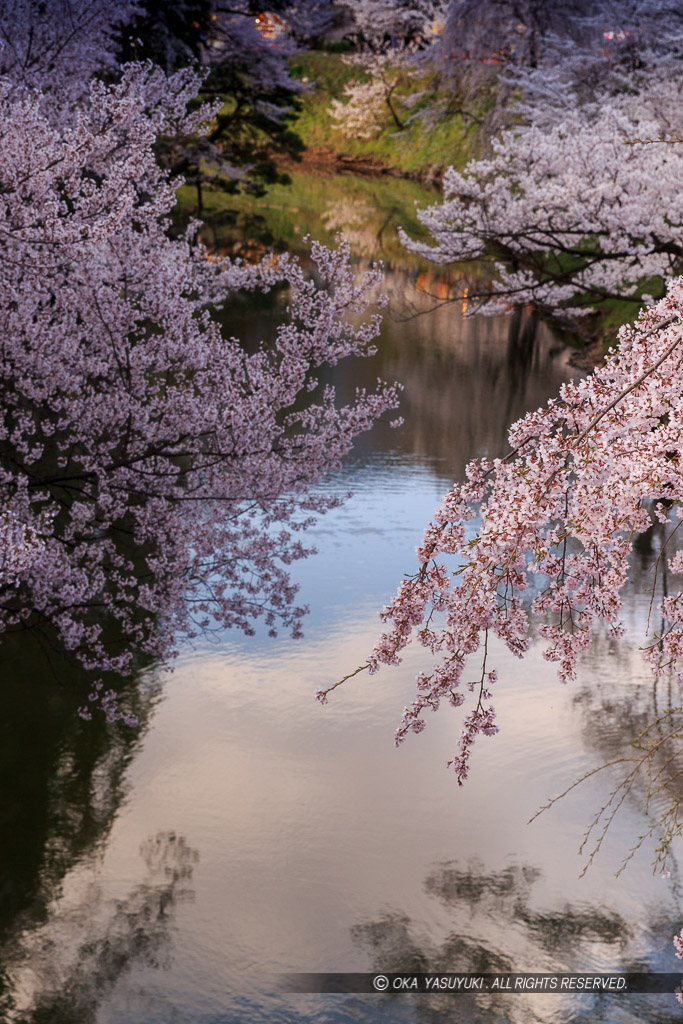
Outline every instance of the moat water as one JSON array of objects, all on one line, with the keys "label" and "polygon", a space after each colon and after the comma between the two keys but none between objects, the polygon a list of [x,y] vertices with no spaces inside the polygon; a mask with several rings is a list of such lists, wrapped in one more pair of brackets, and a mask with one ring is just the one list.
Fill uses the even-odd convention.
[{"label": "moat water", "polygon": [[[625,754],[642,727],[678,700],[666,682],[655,686],[641,658],[651,594],[647,571],[662,541],[656,534],[636,552],[624,612],[627,634],[620,642],[598,638],[573,685],[561,686],[536,640],[524,662],[496,649],[499,735],[478,742],[469,782],[461,790],[447,767],[461,727],[457,712],[444,709],[398,750],[392,737],[425,657],[413,652],[400,668],[350,680],[321,708],[312,695],[364,661],[380,630],[379,611],[414,564],[414,548],[443,493],[473,456],[504,454],[508,423],[547,400],[572,373],[566,351],[542,325],[465,316],[459,303],[426,314],[435,281],[423,267],[392,263],[385,283],[391,298],[378,355],[365,363],[340,367],[335,380],[341,391],[382,378],[403,382],[402,428],[377,427],[322,487],[354,495],[309,533],[319,553],[293,569],[309,611],[302,640],[217,633],[182,651],[171,674],[150,665],[136,682],[142,726],[134,735],[80,722],[28,640],[4,662],[2,842],[0,1010],[11,1024],[328,1024],[466,1021],[554,1024],[678,1020],[675,997],[583,993],[299,994],[284,992],[277,977],[286,972],[447,971],[676,971],[671,938],[683,922],[677,847],[666,877],[652,871],[656,841],[648,838],[619,877],[614,876],[632,845],[652,825],[657,809],[636,784],[584,878],[578,850],[585,830],[620,778],[601,772],[528,825],[538,808],[592,767]],[[230,308],[231,334],[254,337],[273,329],[285,298]]]}]

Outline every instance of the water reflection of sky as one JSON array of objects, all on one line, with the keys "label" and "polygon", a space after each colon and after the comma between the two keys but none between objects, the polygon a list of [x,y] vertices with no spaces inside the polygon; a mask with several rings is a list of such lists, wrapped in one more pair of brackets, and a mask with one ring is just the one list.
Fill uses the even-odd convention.
[{"label": "water reflection of sky", "polygon": [[[444,765],[453,753],[460,720],[446,710],[429,721],[427,731],[395,750],[392,735],[423,660],[411,652],[400,669],[352,680],[321,709],[311,694],[364,661],[380,629],[376,614],[411,565],[421,530],[454,474],[472,452],[504,446],[504,420],[552,394],[566,371],[546,335],[533,355],[533,370],[502,408],[496,397],[511,374],[505,325],[462,323],[450,310],[432,325],[431,341],[412,327],[394,331],[379,356],[380,373],[406,381],[407,424],[400,434],[377,433],[325,487],[355,491],[346,505],[328,514],[310,534],[320,554],[295,568],[303,602],[312,606],[302,641],[225,635],[183,652],[143,744],[129,771],[130,788],[105,850],[73,867],[42,925],[27,932],[9,973],[30,1004],[42,951],[59,941],[61,954],[51,985],[77,984],[87,938],[99,964],[128,950],[126,965],[95,993],[73,1024],[203,1024],[383,1021],[622,1022],[678,1019],[674,997],[504,996],[482,1001],[467,997],[305,996],[278,993],[274,976],[283,971],[403,970],[417,963],[434,970],[622,970],[631,965],[675,971],[670,938],[679,923],[679,878],[651,876],[652,844],[636,854],[625,878],[613,874],[645,820],[638,796],[628,802],[593,869],[579,881],[582,862],[576,851],[592,811],[604,801],[610,786],[600,776],[528,826],[535,810],[589,767],[623,747],[660,700],[628,637],[617,653],[606,639],[586,659],[577,685],[561,687],[536,642],[522,663],[497,648],[500,736],[480,741],[468,786],[460,790]],[[172,871],[150,880],[143,851],[161,842]],[[641,588],[629,591],[626,617],[631,627],[642,626],[648,601]],[[181,866],[192,861],[192,870],[174,876],[172,862],[182,841]],[[138,929],[138,945],[121,924],[121,915]],[[146,926],[150,937],[153,956],[141,954]]]}]

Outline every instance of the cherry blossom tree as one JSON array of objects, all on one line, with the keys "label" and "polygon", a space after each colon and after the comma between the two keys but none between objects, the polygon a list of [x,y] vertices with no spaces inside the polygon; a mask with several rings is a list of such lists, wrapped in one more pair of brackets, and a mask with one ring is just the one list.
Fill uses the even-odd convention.
[{"label": "cherry blossom tree", "polygon": [[450,107],[479,126],[479,147],[488,151],[488,136],[521,121],[554,124],[559,113],[587,101],[604,104],[606,98],[620,93],[638,91],[638,73],[656,70],[661,74],[677,75],[683,46],[683,13],[675,0],[570,0],[560,5],[533,0],[452,0],[433,59],[440,72],[442,90],[450,94]]},{"label": "cherry blossom tree", "polygon": [[410,249],[437,263],[467,263],[473,260],[491,264],[491,274],[482,282],[468,282],[471,311],[497,312],[530,302],[543,309],[568,316],[581,314],[602,300],[614,298],[634,302],[634,311],[649,297],[662,298],[667,278],[681,272],[683,203],[680,187],[683,153],[680,147],[636,143],[675,134],[681,99],[681,81],[652,74],[641,83],[641,91],[608,98],[600,106],[582,105],[566,111],[550,124],[545,120],[509,129],[494,143],[491,158],[472,161],[461,174],[450,168],[444,179],[444,201],[418,214],[436,244],[403,238]]},{"label": "cherry blossom tree", "polygon": [[498,65],[510,62],[515,63],[536,64],[542,39],[550,33],[575,34],[578,21],[589,5],[585,0],[572,0],[562,5],[552,5],[536,0],[489,0],[482,3],[475,0],[453,0],[449,6],[442,38],[444,56],[456,67],[466,64]]},{"label": "cherry blossom tree", "polygon": [[565,74],[567,62],[575,60],[573,74],[585,83],[590,83],[598,61],[605,70],[649,65],[655,57],[660,64],[662,55],[680,53],[683,14],[674,0],[569,0],[562,4],[551,4],[538,0],[451,0],[441,40],[441,60],[457,74],[459,69],[488,67],[495,71],[511,65],[535,69],[554,76],[561,62]]},{"label": "cherry blossom tree", "polygon": [[116,72],[118,36],[125,26],[141,9],[136,0],[44,0],[5,0],[0,7],[0,76],[10,79],[16,89],[41,90],[54,97],[53,114],[64,118],[69,106],[86,96],[92,76],[104,72]]},{"label": "cherry blossom tree", "polygon": [[[607,102],[625,94],[644,96],[650,90],[653,82],[678,79],[683,48],[683,13],[678,5],[658,0],[626,0],[617,4],[608,0],[592,1],[580,15],[581,5],[574,9],[574,16],[556,23],[554,30],[540,36],[537,60],[523,59],[512,62],[503,69],[503,77],[508,83],[507,96],[521,92],[521,98],[515,105],[517,116],[535,124],[551,124],[566,111],[582,107],[594,112]],[[561,8],[563,15],[572,10]]]},{"label": "cherry blossom tree", "polygon": [[[223,5],[217,0],[120,0],[9,0],[0,11],[0,75],[7,75],[17,87],[47,91],[58,100],[52,114],[63,119],[71,107],[85,97],[93,74],[111,81],[119,77],[121,62],[148,60],[170,72],[191,66],[203,69],[199,84],[201,99],[218,101],[211,126],[203,135],[178,136],[159,150],[171,169],[197,185],[198,205],[201,211],[201,184],[206,181],[231,192],[241,188],[260,195],[268,183],[289,180],[278,169],[275,157],[283,154],[296,159],[304,146],[289,125],[303,85],[290,75],[289,61],[296,49],[294,30],[304,39],[303,21],[311,33],[324,30],[331,16],[326,0],[306,0],[291,9],[276,2],[264,6],[248,0]],[[275,39],[262,20],[275,8],[293,22]]]},{"label": "cherry blossom tree", "polygon": [[365,53],[345,58],[346,62],[359,68],[366,77],[364,81],[351,83],[345,87],[343,100],[332,100],[330,112],[346,136],[354,138],[370,138],[381,133],[390,118],[394,128],[400,131],[405,128],[403,105],[396,95],[397,90],[415,73],[415,68],[408,63],[404,54]]},{"label": "cherry blossom tree", "polygon": [[[354,437],[396,402],[396,390],[382,386],[339,408],[332,388],[320,382],[320,369],[347,356],[369,354],[378,324],[377,315],[359,320],[380,277],[372,271],[357,284],[345,245],[335,252],[312,246],[321,284],[310,282],[295,261],[285,256],[252,268],[211,257],[189,234],[174,240],[166,232],[176,190],[154,157],[157,137],[197,131],[206,112],[185,114],[199,84],[195,73],[183,70],[170,78],[147,64],[132,64],[111,86],[94,79],[85,100],[61,123],[54,115],[52,94],[17,93],[10,80],[0,81],[0,165],[3,276],[0,291],[3,342],[0,375],[4,414],[0,430],[0,484],[6,568],[0,578],[0,631],[34,627],[49,631],[89,669],[128,672],[139,652],[166,657],[180,635],[195,634],[211,622],[252,632],[254,620],[262,616],[272,632],[282,625],[297,634],[304,609],[297,607],[287,566],[307,553],[299,532],[336,501],[309,490],[350,448]],[[290,287],[289,317],[274,337],[252,352],[222,334],[211,310],[238,287],[266,289],[285,281]],[[104,695],[105,711],[116,714],[114,697]],[[39,557],[25,557],[25,546],[39,549]]]},{"label": "cherry blossom tree", "polygon": [[[410,248],[436,263],[461,264],[471,312],[498,312],[528,303],[569,321],[608,299],[631,302],[635,313],[643,302],[663,297],[667,279],[683,270],[681,242],[681,147],[643,145],[649,140],[675,140],[680,134],[681,79],[678,71],[683,44],[683,16],[672,9],[666,32],[661,32],[663,5],[645,0],[633,0],[616,6],[608,0],[578,0],[561,8],[535,3],[490,2],[475,11],[469,0],[452,4],[440,49],[442,59],[458,38],[462,52],[456,63],[474,97],[495,95],[498,102],[497,132],[487,142],[488,156],[470,162],[462,173],[449,169],[444,178],[444,200],[419,215],[433,241],[404,239]],[[471,261],[490,266],[488,273],[466,281]],[[490,75],[485,89],[477,72],[482,66]],[[484,121],[492,128],[490,111]]]}]

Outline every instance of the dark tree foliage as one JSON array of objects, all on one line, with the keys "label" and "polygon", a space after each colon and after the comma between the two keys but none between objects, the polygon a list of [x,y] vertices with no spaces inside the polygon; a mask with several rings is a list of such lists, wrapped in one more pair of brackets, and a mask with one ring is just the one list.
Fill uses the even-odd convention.
[{"label": "dark tree foliage", "polygon": [[212,5],[210,0],[146,0],[139,14],[121,31],[120,56],[122,62],[144,59],[149,59],[166,70],[174,71],[188,63],[201,63],[202,47],[208,38],[211,24]]},{"label": "dark tree foliage", "polygon": [[683,6],[673,0],[567,0],[560,4],[536,0],[454,0],[450,5],[443,35],[443,58],[454,64],[462,62],[484,65],[513,64],[534,67],[553,54],[558,41],[567,40],[586,48],[599,50],[607,58],[615,62],[637,63],[641,55],[654,45],[660,52],[666,40],[673,43],[683,27]]},{"label": "dark tree foliage", "polygon": [[[290,10],[278,0],[265,6],[255,0],[225,4],[208,0],[146,0],[140,13],[121,31],[121,59],[126,60],[149,59],[169,72],[193,64],[204,66],[206,76],[197,101],[216,101],[221,106],[206,137],[168,140],[159,151],[174,174],[180,174],[197,187],[197,206],[201,213],[203,185],[209,184],[229,192],[243,191],[261,196],[269,185],[289,182],[289,177],[277,167],[282,158],[298,160],[305,146],[291,127],[301,86],[289,73],[288,58],[294,50],[293,31],[304,32],[301,23],[292,16],[292,24],[286,17]],[[315,2],[306,24],[311,32],[328,23],[315,16],[323,5]]]}]

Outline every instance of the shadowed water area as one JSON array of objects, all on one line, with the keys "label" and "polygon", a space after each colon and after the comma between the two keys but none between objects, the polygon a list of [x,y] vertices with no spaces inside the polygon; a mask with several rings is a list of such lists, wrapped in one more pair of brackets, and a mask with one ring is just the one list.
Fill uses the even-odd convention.
[{"label": "shadowed water area", "polygon": [[[343,394],[382,378],[404,383],[401,428],[380,424],[321,488],[354,495],[309,532],[319,553],[293,569],[310,609],[301,640],[217,633],[182,651],[173,673],[142,667],[123,702],[141,718],[138,731],[80,721],[60,656],[28,636],[3,646],[0,1017],[10,1024],[263,1024],[444,1021],[558,1024],[679,1020],[680,1009],[673,996],[570,994],[307,995],[284,992],[277,981],[281,972],[422,971],[676,971],[671,938],[683,922],[678,862],[673,856],[668,878],[651,872],[656,842],[647,840],[620,878],[614,872],[658,809],[636,784],[586,877],[577,850],[594,812],[605,803],[620,775],[600,773],[529,825],[538,807],[593,766],[626,752],[639,730],[678,699],[666,682],[653,683],[637,649],[645,637],[651,595],[648,571],[666,536],[660,528],[638,545],[625,598],[623,641],[600,638],[583,660],[577,683],[562,687],[536,641],[522,663],[496,646],[499,736],[478,741],[470,780],[462,790],[444,764],[454,755],[461,718],[446,708],[397,750],[392,737],[425,656],[410,652],[400,668],[352,679],[322,708],[312,695],[364,661],[382,627],[376,615],[414,564],[414,548],[443,493],[474,455],[505,455],[508,423],[546,401],[572,373],[564,348],[527,314],[511,319],[464,318],[461,302],[418,316],[448,291],[443,276],[392,254],[385,285],[391,300],[376,357],[340,368],[330,378]],[[252,343],[272,332],[286,304],[286,293],[235,302],[224,314],[231,333]],[[377,232],[368,212],[358,242],[359,260],[376,257]],[[393,183],[374,183],[385,206]],[[372,210],[371,193],[364,182],[363,201]],[[349,180],[349,205],[359,199]]]}]

